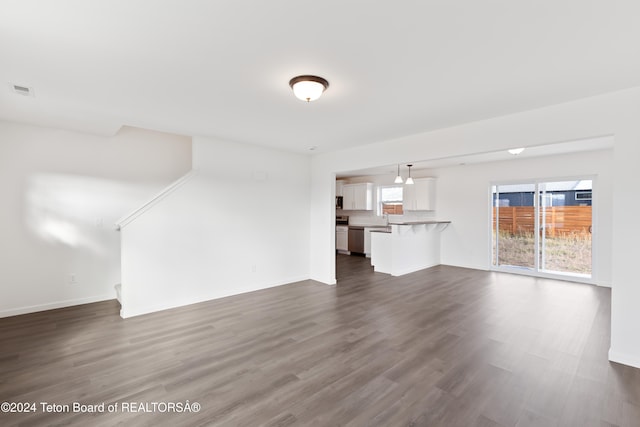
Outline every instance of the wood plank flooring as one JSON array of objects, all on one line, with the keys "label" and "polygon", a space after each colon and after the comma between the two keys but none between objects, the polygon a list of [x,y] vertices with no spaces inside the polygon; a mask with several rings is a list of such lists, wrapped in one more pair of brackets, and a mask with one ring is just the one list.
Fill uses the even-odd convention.
[{"label": "wood plank flooring", "polygon": [[[610,290],[592,286],[442,266],[396,278],[373,272],[366,258],[339,255],[337,260],[339,285],[333,287],[308,281],[123,320],[118,315],[119,305],[113,301],[0,319],[0,402],[37,403],[36,414],[0,413],[0,425],[266,426],[620,426],[640,426],[640,370],[608,362],[610,303]],[[119,405],[114,413],[43,412],[40,401],[70,406],[74,403]],[[167,412],[168,402],[199,402],[200,412],[187,413]],[[143,404],[157,403],[156,412],[123,411],[123,403]]]}]

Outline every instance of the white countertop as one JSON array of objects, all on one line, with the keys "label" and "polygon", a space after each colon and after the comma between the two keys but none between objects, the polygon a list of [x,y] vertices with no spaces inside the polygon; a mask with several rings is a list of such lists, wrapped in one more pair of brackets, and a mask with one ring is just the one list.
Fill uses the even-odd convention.
[{"label": "white countertop", "polygon": [[413,221],[393,222],[389,222],[389,225],[412,225],[431,224],[450,224],[451,222],[452,221],[434,220],[424,220],[422,221]]}]

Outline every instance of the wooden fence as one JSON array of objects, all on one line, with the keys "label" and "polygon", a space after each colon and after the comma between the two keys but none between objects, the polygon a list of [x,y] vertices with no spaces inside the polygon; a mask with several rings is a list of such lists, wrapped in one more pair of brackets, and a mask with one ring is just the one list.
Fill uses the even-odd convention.
[{"label": "wooden fence", "polygon": [[389,204],[383,203],[382,207],[383,213],[388,214],[400,215],[403,214],[403,205],[401,204]]},{"label": "wooden fence", "polygon": [[[540,220],[540,227],[544,225],[547,238],[548,237],[560,236],[573,233],[584,234],[590,234],[592,229],[592,206],[560,206],[558,207],[549,207],[545,208],[545,218]],[[501,232],[505,232],[513,235],[520,234],[529,234],[534,232],[535,222],[535,208],[530,206],[519,206],[517,207],[505,207],[493,208],[493,229],[496,230],[496,211],[499,211],[499,228]]]}]

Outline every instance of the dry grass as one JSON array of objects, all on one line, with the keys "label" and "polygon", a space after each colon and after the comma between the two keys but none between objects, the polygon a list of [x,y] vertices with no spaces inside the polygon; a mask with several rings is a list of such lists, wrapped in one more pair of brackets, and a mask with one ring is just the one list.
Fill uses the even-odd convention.
[{"label": "dry grass", "polygon": [[[540,270],[571,273],[591,274],[592,255],[592,246],[591,233],[570,233],[562,236],[546,237],[545,242],[545,250],[544,265],[540,263]],[[536,252],[534,236],[532,233],[521,233],[516,235],[500,232],[500,244],[499,265],[513,265],[534,268]],[[495,232],[494,234],[494,258],[495,256]]]}]

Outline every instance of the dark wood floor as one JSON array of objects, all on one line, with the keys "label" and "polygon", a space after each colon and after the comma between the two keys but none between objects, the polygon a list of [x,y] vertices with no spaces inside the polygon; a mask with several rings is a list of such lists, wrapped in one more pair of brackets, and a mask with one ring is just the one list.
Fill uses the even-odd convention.
[{"label": "dark wood floor", "polygon": [[[441,266],[397,278],[373,272],[365,258],[338,256],[338,286],[332,287],[309,281],[124,320],[120,319],[115,301],[0,319],[0,402],[37,402],[37,414],[0,413],[0,425],[43,425],[300,426],[640,426],[640,370],[608,362],[610,291],[604,288],[504,274]],[[188,402],[202,405],[198,413],[122,412],[122,402]],[[70,404],[75,401],[85,404],[120,404],[117,412],[109,414],[44,413],[39,402]]]}]

